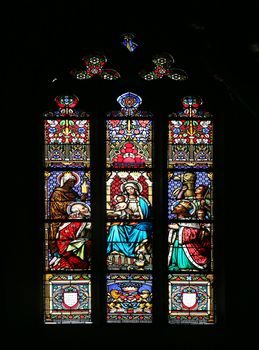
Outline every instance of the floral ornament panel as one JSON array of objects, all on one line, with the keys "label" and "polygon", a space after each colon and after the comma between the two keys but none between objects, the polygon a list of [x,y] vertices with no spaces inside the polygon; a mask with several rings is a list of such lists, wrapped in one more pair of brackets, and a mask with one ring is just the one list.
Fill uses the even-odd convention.
[{"label": "floral ornament panel", "polygon": [[[107,166],[117,168],[138,168],[151,167],[152,163],[151,153],[152,151],[152,145],[150,140],[149,140],[151,132],[151,121],[135,120],[130,121],[128,120],[111,120],[107,122],[107,131],[113,135],[106,140],[107,148]],[[114,126],[115,132],[111,131]],[[126,132],[128,129],[128,135]],[[127,129],[123,128],[127,127]]]},{"label": "floral ornament panel", "polygon": [[59,109],[48,111],[43,114],[43,117],[47,119],[50,118],[55,118],[59,119],[66,118],[76,118],[81,119],[90,117],[86,112],[75,109],[75,107],[78,103],[79,102],[79,98],[75,95],[60,95],[62,96],[57,96],[54,100]]},{"label": "floral ornament panel", "polygon": [[[106,143],[107,167],[125,168],[129,167],[131,168],[150,167],[152,163],[152,120],[146,118],[152,116],[138,111],[138,107],[142,102],[141,97],[131,92],[128,92],[118,97],[117,100],[122,107],[120,111],[111,113],[108,115],[113,119],[108,119],[106,125]],[[139,117],[136,119],[130,118],[134,116]]]},{"label": "floral ornament panel", "polygon": [[83,69],[74,69],[70,72],[72,76],[79,80],[83,80],[92,78],[94,76],[98,76],[105,80],[115,80],[121,77],[120,76],[120,75],[116,70],[112,69],[104,69],[104,65],[106,64],[107,60],[107,58],[103,55],[89,55],[82,58],[86,67]]},{"label": "floral ornament panel", "polygon": [[45,117],[44,123],[45,155],[45,167],[60,167],[64,168],[71,167],[90,166],[90,124],[89,115],[74,108],[78,102],[78,98],[74,95],[70,96],[57,96],[54,100],[58,106],[58,110],[45,112],[43,116]]},{"label": "floral ornament panel", "polygon": [[59,119],[49,120],[49,119],[45,121],[45,140],[47,144],[84,144],[89,143],[89,129],[90,129],[88,120],[76,120],[72,119],[68,120]]},{"label": "floral ornament panel", "polygon": [[124,47],[125,46],[130,52],[133,52],[138,46],[139,45],[132,41],[134,40],[135,35],[131,33],[124,33],[123,35],[123,39],[122,43]]},{"label": "floral ornament panel", "polygon": [[176,113],[175,112],[170,114],[168,118],[193,118],[198,119],[196,118],[205,119],[212,119],[213,115],[201,107],[203,105],[203,101],[201,97],[193,96],[186,96],[182,98],[181,97],[181,101],[183,108],[182,110]]},{"label": "floral ornament panel", "polygon": [[200,97],[186,96],[181,99],[181,101],[184,109],[177,113],[173,113],[169,115],[168,128],[168,167],[181,169],[194,168],[208,168],[213,166],[213,123],[212,116],[200,106],[204,103]]},{"label": "floral ornament panel", "polygon": [[188,79],[188,75],[187,74],[184,70],[177,68],[173,68],[172,66],[174,63],[174,59],[171,54],[166,53],[159,55],[155,55],[152,60],[155,66],[153,70],[148,72],[147,71],[143,71],[139,73],[142,78],[148,81],[160,79],[164,78],[162,77],[167,77],[173,80],[179,81],[183,81]]},{"label": "floral ornament panel", "polygon": [[111,274],[107,275],[107,323],[148,323],[152,322],[152,302],[153,298],[152,281],[152,275],[147,274],[143,275],[139,274],[129,274]]}]

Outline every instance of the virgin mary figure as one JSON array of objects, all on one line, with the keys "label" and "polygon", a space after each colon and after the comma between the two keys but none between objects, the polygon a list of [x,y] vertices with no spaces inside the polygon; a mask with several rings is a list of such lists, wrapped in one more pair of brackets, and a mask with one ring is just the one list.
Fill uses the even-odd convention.
[{"label": "virgin mary figure", "polygon": [[126,257],[140,258],[145,253],[152,234],[152,227],[151,222],[148,221],[151,215],[151,206],[149,201],[144,197],[139,194],[142,192],[142,186],[138,181],[132,180],[124,182],[121,186],[121,192],[127,197],[128,209],[132,211],[131,217],[132,221],[128,222],[113,223],[109,230],[107,241],[107,253],[123,253]]}]

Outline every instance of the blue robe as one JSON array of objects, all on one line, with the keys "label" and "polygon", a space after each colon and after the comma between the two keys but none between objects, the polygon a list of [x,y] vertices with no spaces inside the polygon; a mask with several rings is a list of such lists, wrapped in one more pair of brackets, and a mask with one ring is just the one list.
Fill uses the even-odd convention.
[{"label": "blue robe", "polygon": [[[132,225],[126,224],[122,222],[121,224],[115,224],[111,226],[109,232],[107,240],[107,252],[108,254],[114,251],[123,253],[128,257],[135,257],[136,248],[139,244],[145,240],[149,240],[151,235],[152,230],[152,226],[151,222],[146,222],[142,221]],[[143,219],[150,219],[150,206],[147,201],[143,197],[139,197],[139,204],[142,214]]]}]

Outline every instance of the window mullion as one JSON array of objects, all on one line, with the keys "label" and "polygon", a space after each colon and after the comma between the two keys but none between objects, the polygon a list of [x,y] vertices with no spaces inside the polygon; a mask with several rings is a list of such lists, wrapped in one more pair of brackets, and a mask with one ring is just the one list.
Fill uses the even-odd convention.
[{"label": "window mullion", "polygon": [[167,222],[167,175],[165,171],[167,161],[166,157],[167,151],[167,120],[163,117],[159,111],[155,111],[154,116],[154,138],[153,143],[154,151],[153,155],[154,163],[154,213],[154,227],[153,250],[154,254],[153,258],[154,294],[153,310],[154,318],[154,323],[159,324],[165,324],[167,321],[168,303],[167,292],[168,288],[167,283]]},{"label": "window mullion", "polygon": [[105,234],[106,230],[105,213],[105,175],[105,117],[104,119],[105,112],[97,108],[96,109],[96,113],[91,122],[91,134],[94,135],[91,139],[91,149],[92,185],[92,199],[93,197],[92,206],[93,234],[93,251],[92,255],[93,263],[92,262],[93,270],[93,317],[94,323],[103,324],[106,322],[106,239]]}]

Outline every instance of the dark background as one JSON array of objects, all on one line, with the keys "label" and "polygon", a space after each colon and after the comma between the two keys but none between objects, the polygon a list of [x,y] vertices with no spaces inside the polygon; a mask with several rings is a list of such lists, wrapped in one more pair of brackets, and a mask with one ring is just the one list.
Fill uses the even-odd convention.
[{"label": "dark background", "polygon": [[[76,347],[95,343],[123,347],[123,342],[132,343],[132,348],[157,343],[184,347],[184,345],[217,347],[228,342],[232,345],[253,344],[257,341],[252,329],[257,322],[258,304],[256,297],[256,284],[255,265],[258,210],[256,204],[258,186],[256,165],[258,160],[258,150],[257,132],[259,124],[258,83],[259,48],[257,6],[248,2],[242,5],[196,1],[191,4],[174,2],[147,4],[141,8],[135,3],[111,4],[54,1],[50,4],[33,2],[16,5],[4,12],[3,41],[4,48],[2,55],[6,62],[2,67],[4,83],[4,112],[2,122],[2,134],[6,140],[2,146],[8,162],[7,171],[3,177],[8,179],[6,187],[9,204],[6,210],[10,217],[11,231],[9,227],[1,233],[8,238],[8,247],[2,246],[6,256],[4,265],[5,305],[4,321],[8,328],[7,336],[10,342],[26,345],[36,335],[38,344],[74,343]],[[215,194],[217,239],[216,254],[218,280],[221,285],[218,292],[219,324],[207,327],[186,326],[178,327],[158,325],[146,326],[97,326],[87,329],[88,326],[43,326],[42,321],[41,291],[42,253],[41,244],[42,226],[42,140],[41,116],[44,111],[55,108],[53,100],[60,93],[75,93],[80,99],[78,107],[100,118],[105,112],[119,108],[115,98],[126,91],[135,92],[143,98],[143,109],[165,117],[170,113],[181,109],[180,98],[186,95],[201,95],[207,110],[214,114],[216,127],[215,154],[215,170],[217,190]],[[104,53],[108,59],[106,67],[118,70],[122,76],[121,80],[110,82],[93,79],[86,81],[76,81],[67,74],[71,69],[83,67],[82,57],[92,53]],[[165,79],[154,82],[143,82],[138,76],[139,70],[152,68],[152,54],[170,52],[175,60],[175,67],[186,69],[190,79],[185,82],[176,82]],[[134,53],[129,53],[121,44],[122,32],[133,32],[139,46]]]}]

